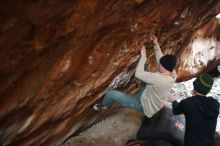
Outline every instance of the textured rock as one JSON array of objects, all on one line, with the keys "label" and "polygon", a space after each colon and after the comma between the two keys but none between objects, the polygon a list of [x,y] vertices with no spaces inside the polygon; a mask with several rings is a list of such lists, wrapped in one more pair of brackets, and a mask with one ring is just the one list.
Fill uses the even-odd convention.
[{"label": "textured rock", "polygon": [[[1,61],[0,68],[0,80],[1,84],[0,89],[0,145],[20,146],[39,145],[59,145],[69,136],[74,133],[80,128],[92,123],[96,118],[94,118],[95,113],[91,110],[91,105],[95,103],[102,95],[115,76],[124,71],[128,71],[133,70],[138,59],[139,49],[144,41],[147,45],[147,52],[151,69],[155,71],[155,62],[152,47],[149,41],[149,35],[154,33],[158,36],[163,52],[176,54],[180,59],[178,66],[178,70],[179,80],[185,79],[197,74],[199,72],[208,68],[195,65],[193,67],[197,69],[192,72],[187,70],[192,66],[184,63],[186,57],[194,59],[192,54],[191,39],[196,37],[199,29],[212,19],[220,10],[220,4],[219,0],[186,0],[182,1],[170,0],[149,1],[145,0],[129,0],[125,1],[115,0],[108,1],[98,0],[84,1],[86,0],[67,0],[63,1],[59,0],[47,1],[17,1],[10,0],[6,1],[0,1],[0,57]],[[219,63],[219,53],[208,61],[211,67]],[[220,30],[212,28],[216,33]],[[215,37],[219,39],[218,33]]]},{"label": "textured rock", "polygon": [[178,70],[179,80],[189,79],[190,78],[189,74],[194,75],[195,75],[203,71],[210,71],[214,68],[220,64],[220,41],[219,43],[220,37],[220,20],[214,18],[207,24],[194,33],[192,37],[192,42],[190,42],[188,46],[184,49],[184,51],[179,54],[180,58],[180,62]]},{"label": "textured rock", "polygon": [[125,146],[126,142],[131,139],[135,139],[138,129],[139,128],[141,124],[141,120],[143,119],[143,114],[140,113],[134,110],[126,108],[120,109],[120,108],[116,110],[115,110],[113,115],[110,116],[106,118],[102,121],[94,125],[93,126],[82,133],[79,134],[79,135],[69,139],[61,146],[76,146],[74,145],[81,146],[103,146],[101,145],[110,146]]}]

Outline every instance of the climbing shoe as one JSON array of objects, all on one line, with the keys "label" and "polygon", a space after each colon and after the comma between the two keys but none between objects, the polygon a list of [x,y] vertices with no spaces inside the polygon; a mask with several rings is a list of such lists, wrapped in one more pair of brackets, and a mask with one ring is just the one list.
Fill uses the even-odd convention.
[{"label": "climbing shoe", "polygon": [[93,108],[95,111],[99,111],[107,109],[109,107],[107,107],[100,103],[98,103],[94,105]]}]

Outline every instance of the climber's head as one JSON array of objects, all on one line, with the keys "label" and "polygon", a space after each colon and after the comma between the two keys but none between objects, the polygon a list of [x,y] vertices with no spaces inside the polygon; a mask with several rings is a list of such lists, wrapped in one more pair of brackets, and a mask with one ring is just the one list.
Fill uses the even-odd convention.
[{"label": "climber's head", "polygon": [[159,63],[160,61],[159,67],[159,71],[162,72],[172,72],[176,65],[176,57],[173,55],[164,55],[164,56],[160,58]]}]

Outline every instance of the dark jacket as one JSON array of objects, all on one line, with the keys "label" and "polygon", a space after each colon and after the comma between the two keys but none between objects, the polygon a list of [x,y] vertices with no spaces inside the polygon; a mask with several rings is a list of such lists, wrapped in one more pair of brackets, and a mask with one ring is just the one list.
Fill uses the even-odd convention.
[{"label": "dark jacket", "polygon": [[219,112],[219,105],[218,101],[211,97],[201,96],[197,95],[183,100],[179,103],[175,100],[172,105],[173,107],[173,113],[177,115],[180,114],[184,114],[186,119],[186,125],[184,141],[184,146],[214,146],[214,138],[217,121],[217,119]]}]

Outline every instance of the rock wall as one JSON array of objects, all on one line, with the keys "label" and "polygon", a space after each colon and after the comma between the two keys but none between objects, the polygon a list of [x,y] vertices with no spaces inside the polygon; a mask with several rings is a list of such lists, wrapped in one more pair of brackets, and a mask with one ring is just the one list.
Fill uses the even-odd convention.
[{"label": "rock wall", "polygon": [[[107,1],[99,0],[93,0],[89,1],[83,0],[42,0],[28,1],[22,0],[18,1],[8,0],[0,2],[0,58],[1,62],[0,67],[0,80],[1,84],[0,89],[0,145],[9,146],[40,146],[59,145],[79,129],[93,122],[96,118],[97,114],[92,111],[91,107],[102,95],[114,78],[123,71],[132,71],[137,63],[140,47],[144,42],[147,46],[148,62],[151,70],[155,71],[155,63],[152,45],[149,40],[149,34],[157,34],[163,53],[169,53],[176,54],[180,59],[178,63],[178,70],[179,80],[188,78],[207,68],[205,67],[192,66],[198,69],[192,72],[187,71],[190,65],[184,66],[185,58],[193,59],[192,50],[195,47],[188,47],[200,28],[210,21],[220,10],[220,1],[218,0],[145,0],[126,0],[128,1],[114,0]],[[214,64],[219,63],[219,53],[208,61]]]},{"label": "rock wall", "polygon": [[[204,71],[208,72],[213,70],[214,68],[216,71],[216,66],[220,65],[220,19],[214,18],[209,22],[193,34],[191,42],[187,45],[188,46],[182,50],[185,50],[178,55],[180,56],[179,61],[180,62],[178,69],[179,80],[185,80],[190,78],[189,73],[190,75],[194,76]],[[181,54],[186,54],[184,55]]]}]

